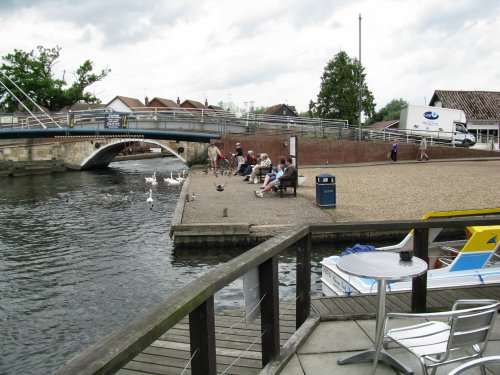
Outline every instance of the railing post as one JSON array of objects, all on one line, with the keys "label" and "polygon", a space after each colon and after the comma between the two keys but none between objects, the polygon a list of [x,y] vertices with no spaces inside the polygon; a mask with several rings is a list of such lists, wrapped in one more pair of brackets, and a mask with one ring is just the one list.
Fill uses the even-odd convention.
[{"label": "railing post", "polygon": [[[412,293],[411,308],[412,312],[425,312],[426,310],[427,277],[427,271],[423,274],[414,278],[412,282]],[[414,255],[428,263],[428,244],[429,228],[414,229]]]},{"label": "railing post", "polygon": [[262,299],[261,306],[262,360],[262,367],[266,366],[270,361],[275,359],[279,356],[280,348],[279,316],[278,269],[277,255],[262,263],[259,267],[259,274],[260,294]]},{"label": "railing post", "polygon": [[191,366],[191,375],[216,375],[216,354],[215,333],[214,310],[214,299],[213,295],[189,314],[190,339],[191,357],[192,355]]},{"label": "railing post", "polygon": [[306,321],[310,314],[311,298],[311,236],[309,233],[297,243],[296,268],[296,330]]}]

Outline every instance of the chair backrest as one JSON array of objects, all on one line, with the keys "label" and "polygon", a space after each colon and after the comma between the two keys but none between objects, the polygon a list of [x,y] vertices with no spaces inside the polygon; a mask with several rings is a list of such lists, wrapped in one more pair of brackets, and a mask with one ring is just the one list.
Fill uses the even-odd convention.
[{"label": "chair backrest", "polygon": [[489,300],[482,300],[486,305],[463,310],[458,310],[450,317],[450,334],[448,342],[448,351],[464,347],[470,347],[474,345],[479,345],[479,353],[483,352],[485,344],[488,340],[495,321],[497,311],[500,305],[499,301]]}]

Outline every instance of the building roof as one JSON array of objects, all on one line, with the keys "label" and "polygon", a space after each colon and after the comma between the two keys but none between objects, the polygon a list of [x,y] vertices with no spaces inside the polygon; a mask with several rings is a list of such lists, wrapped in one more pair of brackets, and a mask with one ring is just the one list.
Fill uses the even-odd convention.
[{"label": "building roof", "polygon": [[180,106],[183,107],[187,104],[188,106],[189,104],[192,108],[205,109],[206,109],[205,105],[200,102],[192,100],[184,100],[181,104]]},{"label": "building roof", "polygon": [[61,111],[69,111],[67,110],[74,111],[80,111],[91,110],[102,109],[106,107],[106,105],[102,103],[92,103],[78,102],[68,107],[64,107]]},{"label": "building roof", "polygon": [[179,108],[179,105],[175,101],[168,99],[156,97],[149,101],[149,103],[156,101],[163,105],[164,107],[173,108]]},{"label": "building roof", "polygon": [[393,127],[397,127],[399,123],[399,120],[389,120],[387,121],[382,121],[376,122],[370,125],[369,128],[380,129],[388,128]]},{"label": "building roof", "polygon": [[209,104],[208,109],[211,109],[215,111],[225,111],[224,108],[223,108],[219,106],[214,105],[210,105]]},{"label": "building roof", "polygon": [[290,106],[286,104],[278,104],[267,108],[264,112],[264,114],[271,115],[283,115],[283,109],[286,109],[288,113],[292,114],[296,116],[297,116],[295,106]]},{"label": "building roof", "polygon": [[128,107],[131,109],[143,108],[146,106],[139,99],[122,96],[117,96],[111,100],[107,105],[107,106],[116,100],[120,100],[122,102]]},{"label": "building roof", "polygon": [[467,119],[486,120],[496,120],[500,119],[500,92],[486,91],[457,91],[435,90],[429,104],[434,105],[438,102],[442,102],[442,107],[447,108],[464,110]]}]

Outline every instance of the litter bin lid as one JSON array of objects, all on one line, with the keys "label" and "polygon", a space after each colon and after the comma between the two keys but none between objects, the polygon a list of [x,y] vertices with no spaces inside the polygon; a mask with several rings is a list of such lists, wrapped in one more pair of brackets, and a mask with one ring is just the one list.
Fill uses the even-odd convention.
[{"label": "litter bin lid", "polygon": [[316,177],[316,182],[319,183],[323,183],[327,182],[328,183],[334,183],[335,181],[335,176],[327,173],[325,173],[317,176]]}]

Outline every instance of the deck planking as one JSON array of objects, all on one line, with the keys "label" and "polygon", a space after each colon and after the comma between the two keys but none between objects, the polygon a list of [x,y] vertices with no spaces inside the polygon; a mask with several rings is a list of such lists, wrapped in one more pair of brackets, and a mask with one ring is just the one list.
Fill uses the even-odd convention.
[{"label": "deck planking", "polygon": [[[244,320],[244,312],[240,310],[232,310],[221,313],[217,313],[215,317],[217,354],[217,373],[251,375],[260,373],[262,366],[261,361],[260,318],[247,327]],[[150,346],[116,373],[121,375],[160,374],[187,375],[191,374],[189,363],[190,357],[189,332],[188,318],[185,318],[163,335]],[[323,320],[337,320],[374,318],[377,310],[377,297],[373,295],[362,295],[358,296],[326,297],[312,299],[311,315],[318,316]],[[467,299],[488,298],[500,300],[500,284],[486,286],[449,289],[430,290],[427,294],[427,310],[449,310],[457,299]],[[295,331],[295,303],[291,301],[281,301],[280,306],[280,342],[282,347]],[[411,308],[411,293],[405,292],[387,293],[386,304],[387,311],[409,312]]]}]

